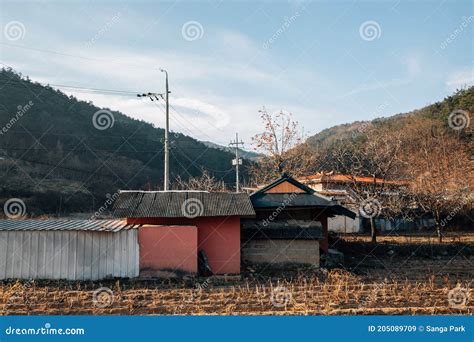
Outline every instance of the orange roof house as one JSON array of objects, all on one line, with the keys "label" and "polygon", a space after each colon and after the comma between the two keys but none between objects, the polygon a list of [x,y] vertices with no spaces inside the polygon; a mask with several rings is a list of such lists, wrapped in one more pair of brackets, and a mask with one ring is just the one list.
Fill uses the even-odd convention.
[{"label": "orange roof house", "polygon": [[327,173],[322,172],[311,175],[300,177],[298,180],[305,184],[331,183],[349,183],[353,182],[358,183],[371,183],[391,185],[400,186],[407,185],[409,182],[402,180],[388,180],[386,179],[367,176],[355,176],[343,174]]}]

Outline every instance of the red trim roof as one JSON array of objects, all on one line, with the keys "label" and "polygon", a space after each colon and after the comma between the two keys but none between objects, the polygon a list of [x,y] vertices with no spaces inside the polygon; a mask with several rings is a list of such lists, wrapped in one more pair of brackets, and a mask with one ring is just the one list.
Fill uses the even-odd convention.
[{"label": "red trim roof", "polygon": [[406,185],[408,181],[400,180],[388,180],[384,179],[365,176],[354,176],[342,174],[330,174],[319,173],[315,174],[301,177],[298,180],[302,182],[312,181],[316,183],[324,183],[322,182],[335,183],[343,182],[345,183],[349,182],[366,183],[374,183],[398,185]]}]

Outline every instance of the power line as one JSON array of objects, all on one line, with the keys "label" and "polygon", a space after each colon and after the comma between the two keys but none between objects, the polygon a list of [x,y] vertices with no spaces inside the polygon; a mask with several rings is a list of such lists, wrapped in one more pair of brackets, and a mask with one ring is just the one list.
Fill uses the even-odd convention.
[{"label": "power line", "polygon": [[12,47],[17,48],[34,51],[45,53],[53,54],[67,57],[71,57],[76,58],[92,61],[96,61],[100,62],[120,64],[124,65],[133,66],[134,68],[145,69],[149,70],[149,67],[144,67],[142,64],[128,63],[115,60],[111,60],[101,59],[78,55],[67,53],[51,50],[38,48],[5,42],[0,42],[0,44]]},{"label": "power line", "polygon": [[[77,86],[68,85],[60,84],[49,84],[38,82],[31,82],[24,80],[6,79],[2,79],[9,83],[24,84],[39,85],[45,87],[55,87],[59,88],[72,89],[78,91],[90,92],[97,93],[105,95],[117,95],[136,96],[137,92],[128,91],[112,89],[98,88],[92,88]],[[1,77],[0,81],[2,81]]]},{"label": "power line", "polygon": [[[75,172],[89,174],[97,174],[96,172],[93,172],[89,170],[79,169],[62,166],[61,166],[54,164],[44,162],[31,160],[20,158],[14,158],[9,156],[5,159],[8,160],[14,160],[18,161],[47,166],[52,166],[59,169],[63,169]],[[102,174],[98,174],[100,176],[112,178],[116,179],[116,177],[110,175]],[[105,166],[100,166],[100,168],[104,167]]]}]

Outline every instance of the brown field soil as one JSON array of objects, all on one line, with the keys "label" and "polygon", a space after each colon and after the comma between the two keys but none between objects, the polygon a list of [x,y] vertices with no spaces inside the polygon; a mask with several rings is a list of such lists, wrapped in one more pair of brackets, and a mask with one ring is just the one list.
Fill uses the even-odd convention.
[{"label": "brown field soil", "polygon": [[[0,282],[0,315],[37,315],[41,314],[62,315],[269,315],[365,315],[379,314],[433,315],[453,314],[474,315],[474,294],[472,290],[474,275],[472,244],[458,244],[437,249],[417,244],[408,247],[406,243],[372,245],[367,243],[342,241],[341,246],[345,254],[345,264],[330,270],[293,267],[284,271],[265,269],[245,268],[241,278],[226,280],[214,277],[209,278],[154,280],[114,280],[94,282],[40,281],[25,282],[19,281]],[[109,287],[113,296],[106,292],[94,297],[100,287]]]}]

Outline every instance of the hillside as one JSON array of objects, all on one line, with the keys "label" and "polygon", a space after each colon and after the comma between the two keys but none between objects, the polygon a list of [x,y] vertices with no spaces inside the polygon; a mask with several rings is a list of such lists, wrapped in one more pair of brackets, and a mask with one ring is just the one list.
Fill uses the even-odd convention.
[{"label": "hillside", "polygon": [[[0,167],[2,171],[0,190],[2,204],[7,198],[18,197],[25,201],[28,214],[63,214],[69,212],[93,212],[103,204],[107,194],[112,194],[119,189],[162,189],[163,169],[163,146],[164,130],[142,121],[131,118],[117,111],[109,110],[100,113],[112,114],[113,122],[102,121],[110,128],[99,130],[101,120],[94,120],[94,114],[102,109],[54,89],[35,83],[11,70],[1,70],[0,75]],[[231,166],[233,154],[211,146],[179,133],[172,133],[171,137],[171,155],[170,159],[171,181],[178,175],[184,179],[193,176],[199,176],[204,169],[217,179],[222,179],[232,188],[235,176]]]},{"label": "hillside", "polygon": [[[258,159],[261,155],[261,154],[251,151],[249,151],[239,148],[239,156],[246,159],[253,160],[258,160]],[[218,149],[232,153],[235,155],[235,148],[219,145],[212,142],[207,141],[203,141],[203,145],[204,144],[209,147]]]},{"label": "hillside", "polygon": [[[358,121],[351,123],[334,126],[324,130],[312,136],[307,139],[308,144],[313,148],[329,149],[336,143],[342,143],[348,139],[357,139],[367,129],[376,129],[380,127],[390,127],[394,129],[402,129],[409,123],[408,117],[413,115],[440,120],[447,126],[449,114],[455,110],[461,109],[474,114],[474,86],[470,88],[459,90],[452,95],[447,97],[443,100],[423,108],[385,118],[378,118],[371,121]],[[472,133],[472,122],[470,129]]]}]

